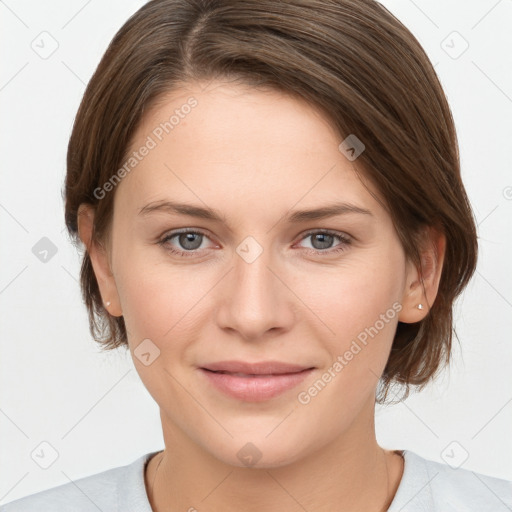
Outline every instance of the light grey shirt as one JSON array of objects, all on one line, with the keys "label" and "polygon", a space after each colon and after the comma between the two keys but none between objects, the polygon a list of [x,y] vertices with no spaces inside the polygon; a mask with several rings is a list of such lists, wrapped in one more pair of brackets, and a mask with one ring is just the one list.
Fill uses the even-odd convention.
[{"label": "light grey shirt", "polygon": [[[411,451],[403,450],[404,460],[404,471],[398,490],[387,512],[512,512],[512,481],[495,478],[461,468],[455,469],[447,465],[428,460]],[[152,456],[159,452],[151,452],[124,466],[115,468],[13,501],[0,507],[1,512],[152,512],[146,491],[144,479],[145,465]]]}]

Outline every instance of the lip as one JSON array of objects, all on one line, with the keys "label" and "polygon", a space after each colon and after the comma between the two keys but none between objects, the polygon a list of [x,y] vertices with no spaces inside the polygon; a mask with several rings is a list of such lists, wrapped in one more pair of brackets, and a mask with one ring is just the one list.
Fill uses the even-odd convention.
[{"label": "lip", "polygon": [[286,363],[277,361],[250,363],[238,361],[223,361],[205,365],[199,369],[206,379],[220,391],[227,395],[240,400],[255,402],[265,401],[277,396],[295,387],[303,381],[315,369],[312,367]]},{"label": "lip", "polygon": [[313,367],[310,366],[305,366],[277,361],[267,361],[251,363],[240,361],[230,360],[205,364],[202,368],[212,371],[232,373],[242,373],[248,375],[258,375],[283,374],[296,373]]}]

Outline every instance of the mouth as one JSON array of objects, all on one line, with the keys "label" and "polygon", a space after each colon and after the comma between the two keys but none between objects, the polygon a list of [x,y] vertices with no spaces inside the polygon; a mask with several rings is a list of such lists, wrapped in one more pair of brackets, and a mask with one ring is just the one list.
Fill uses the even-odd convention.
[{"label": "mouth", "polygon": [[200,372],[205,376],[208,382],[214,386],[217,390],[230,397],[240,400],[252,402],[258,402],[271,399],[295,387],[314,371],[315,367],[297,365],[273,361],[256,363],[248,363],[236,361],[226,361],[209,364],[199,368]]},{"label": "mouth", "polygon": [[249,376],[268,375],[282,375],[296,373],[313,368],[312,366],[294,364],[276,361],[272,361],[251,363],[240,361],[222,361],[220,362],[210,363],[201,368],[203,369],[218,373],[222,373],[237,374]]}]

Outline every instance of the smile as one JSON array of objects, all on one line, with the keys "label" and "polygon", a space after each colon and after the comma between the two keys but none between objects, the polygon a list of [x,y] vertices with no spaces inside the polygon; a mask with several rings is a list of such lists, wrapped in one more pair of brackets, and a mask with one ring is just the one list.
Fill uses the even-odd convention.
[{"label": "smile", "polygon": [[306,379],[314,370],[314,368],[305,368],[293,371],[289,371],[281,373],[277,373],[275,369],[271,373],[270,371],[275,364],[269,364],[258,373],[222,370],[213,370],[209,368],[200,368],[200,372],[215,389],[230,397],[240,400],[254,402],[258,402],[268,400],[284,393],[289,390],[293,389]]}]

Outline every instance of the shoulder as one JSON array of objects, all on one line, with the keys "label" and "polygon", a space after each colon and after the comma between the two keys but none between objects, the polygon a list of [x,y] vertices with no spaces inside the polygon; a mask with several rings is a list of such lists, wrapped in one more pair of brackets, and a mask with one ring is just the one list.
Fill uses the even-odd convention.
[{"label": "shoulder", "polygon": [[448,465],[426,459],[415,453],[407,450],[402,450],[405,462],[403,476],[389,512],[401,510],[413,512],[433,511],[446,512],[510,512],[512,508],[512,481],[493,477],[462,468],[454,468]]},{"label": "shoulder", "polygon": [[146,463],[155,452],[144,455],[128,465],[115,468],[70,482],[50,489],[33,494],[0,506],[0,512],[53,512],[57,511],[90,512],[106,511],[139,512],[151,512],[144,482],[144,469]]}]

